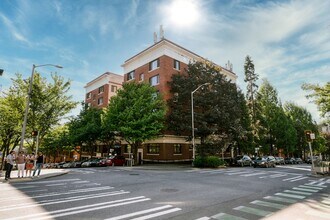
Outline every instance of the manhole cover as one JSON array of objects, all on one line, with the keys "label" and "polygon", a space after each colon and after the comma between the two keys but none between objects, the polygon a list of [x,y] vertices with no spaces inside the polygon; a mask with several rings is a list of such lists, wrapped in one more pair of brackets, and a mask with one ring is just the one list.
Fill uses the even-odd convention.
[{"label": "manhole cover", "polygon": [[165,192],[170,193],[180,191],[177,189],[161,189],[162,192]]}]

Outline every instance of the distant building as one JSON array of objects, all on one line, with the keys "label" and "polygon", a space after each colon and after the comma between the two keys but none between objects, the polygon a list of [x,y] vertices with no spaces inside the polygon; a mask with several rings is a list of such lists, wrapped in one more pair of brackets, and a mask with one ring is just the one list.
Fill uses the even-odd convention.
[{"label": "distant building", "polygon": [[[166,101],[172,97],[168,83],[170,81],[173,74],[183,74],[189,62],[200,61],[206,61],[208,60],[170,41],[164,38],[157,42],[155,39],[155,43],[151,46],[125,61],[122,65],[124,69],[124,83],[128,83],[132,81],[141,82],[147,82],[154,86],[163,96]],[[169,162],[192,161],[192,144],[189,140],[187,143],[187,137],[170,135],[171,134],[163,134],[156,139],[145,142],[138,151],[138,156],[137,161],[142,162]],[[228,62],[225,68],[221,67],[223,74],[234,83],[236,82],[237,76],[233,71],[232,64]],[[124,153],[128,155],[130,147],[124,146]]]},{"label": "distant building", "polygon": [[86,91],[85,99],[85,103],[92,107],[103,108],[108,106],[110,98],[115,95],[116,95],[117,90],[121,88],[122,87],[123,79],[124,79],[122,75],[114,74],[116,73],[106,72],[95,79],[87,83],[88,84],[84,87]]}]

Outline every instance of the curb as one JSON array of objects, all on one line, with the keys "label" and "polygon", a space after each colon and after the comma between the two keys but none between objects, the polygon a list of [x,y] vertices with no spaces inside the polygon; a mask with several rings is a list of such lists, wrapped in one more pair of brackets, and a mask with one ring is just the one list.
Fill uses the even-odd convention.
[{"label": "curb", "polygon": [[9,180],[4,180],[3,178],[0,182],[5,183],[16,183],[30,181],[34,181],[42,179],[45,179],[58,176],[64,175],[70,172],[69,171],[69,170],[65,171],[55,172],[53,173],[45,174],[33,177],[18,178],[14,178]]}]

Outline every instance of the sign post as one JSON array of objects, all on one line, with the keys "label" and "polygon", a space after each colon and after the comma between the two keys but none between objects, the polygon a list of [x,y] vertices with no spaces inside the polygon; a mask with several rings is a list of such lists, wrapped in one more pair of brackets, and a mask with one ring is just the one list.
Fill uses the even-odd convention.
[{"label": "sign post", "polygon": [[315,138],[315,134],[310,131],[311,130],[306,130],[305,133],[307,142],[308,142],[310,152],[311,162],[312,163],[311,174],[314,175],[316,174],[315,170],[313,154],[312,149],[312,144],[311,144],[312,142]]}]

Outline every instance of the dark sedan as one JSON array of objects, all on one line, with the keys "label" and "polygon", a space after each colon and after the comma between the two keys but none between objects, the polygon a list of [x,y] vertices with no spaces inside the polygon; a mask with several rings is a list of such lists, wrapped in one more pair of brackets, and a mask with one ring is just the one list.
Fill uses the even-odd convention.
[{"label": "dark sedan", "polygon": [[263,167],[267,168],[270,167],[274,167],[274,169],[276,165],[275,164],[275,158],[272,156],[263,156],[265,157],[260,157],[255,160],[253,166],[254,168],[259,167]]},{"label": "dark sedan", "polygon": [[290,158],[285,158],[285,164],[295,164],[296,162],[294,158],[292,157]]}]

